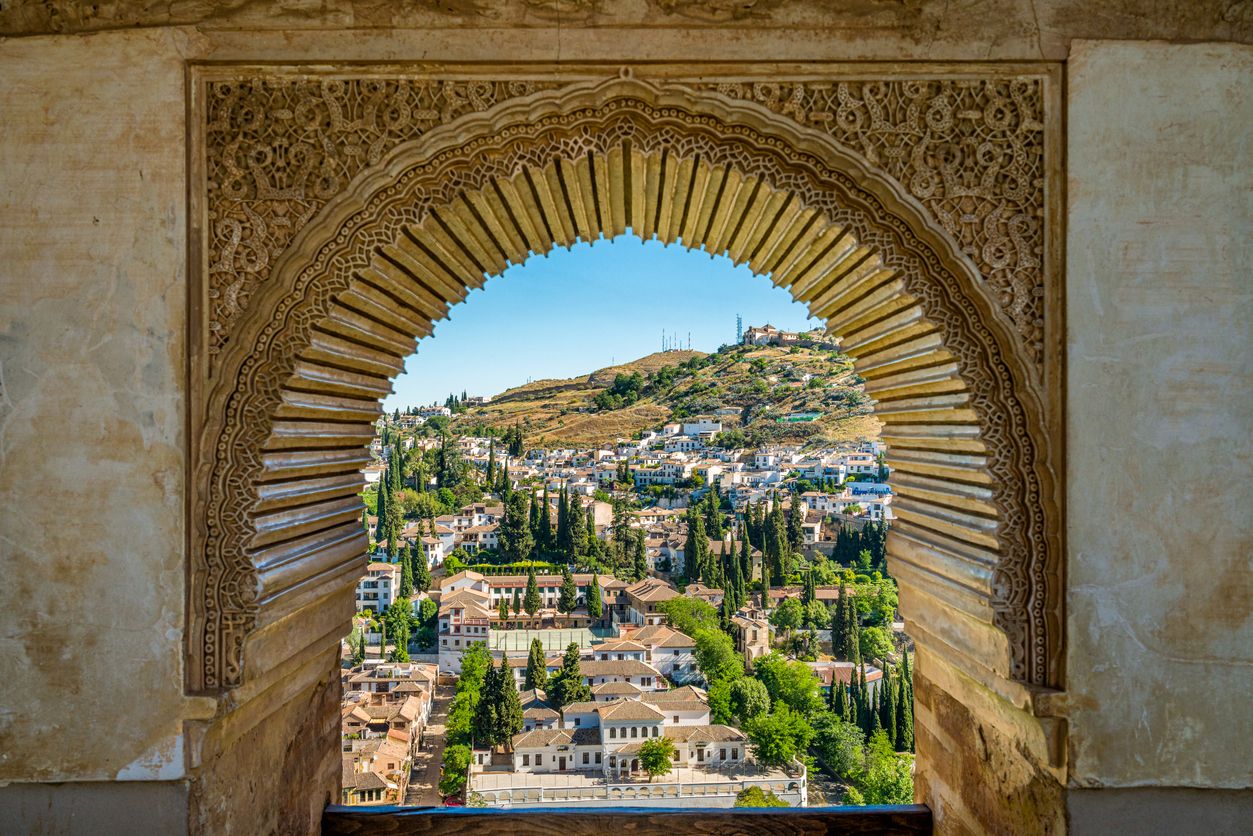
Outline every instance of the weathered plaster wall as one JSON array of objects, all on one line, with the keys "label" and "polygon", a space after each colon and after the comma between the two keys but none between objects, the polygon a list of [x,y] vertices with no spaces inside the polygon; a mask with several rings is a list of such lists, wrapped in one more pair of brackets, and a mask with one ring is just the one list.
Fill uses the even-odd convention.
[{"label": "weathered plaster wall", "polygon": [[1253,786],[1247,743],[1253,736],[1248,700],[1253,690],[1253,618],[1251,614],[1253,455],[1252,339],[1253,281],[1250,277],[1250,196],[1253,192],[1253,50],[1237,46],[1077,43],[1069,66],[1068,189],[1069,460],[1068,673],[1071,784],[1086,787],[1178,786],[1235,788]]},{"label": "weathered plaster wall", "polygon": [[185,772],[180,720],[184,709],[181,642],[184,624],[184,343],[185,291],[184,101],[179,32],[149,32],[0,42],[0,407],[0,781],[176,779]]}]

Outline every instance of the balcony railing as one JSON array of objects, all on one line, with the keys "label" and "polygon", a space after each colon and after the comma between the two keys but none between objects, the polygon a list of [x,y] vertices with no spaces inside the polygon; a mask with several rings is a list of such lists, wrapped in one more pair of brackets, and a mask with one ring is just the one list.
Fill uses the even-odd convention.
[{"label": "balcony railing", "polygon": [[932,812],[924,805],[881,807],[760,808],[718,809],[630,808],[515,810],[447,808],[359,807],[329,806],[324,813],[323,836],[355,836],[456,833],[460,836],[549,836],[555,832],[567,836],[601,836],[629,831],[636,834],[666,833],[773,834],[889,834],[893,836],[921,836],[932,832]]}]

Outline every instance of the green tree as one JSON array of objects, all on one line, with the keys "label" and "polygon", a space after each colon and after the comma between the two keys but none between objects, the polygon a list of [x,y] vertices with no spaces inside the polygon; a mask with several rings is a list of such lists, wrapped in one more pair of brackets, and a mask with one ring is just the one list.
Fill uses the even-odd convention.
[{"label": "green tree", "polygon": [[587,587],[586,600],[586,604],[589,616],[594,619],[598,619],[602,617],[603,613],[603,605],[602,596],[597,573],[593,571]]},{"label": "green tree", "polygon": [[787,633],[800,627],[804,623],[805,609],[797,598],[787,598],[773,612],[770,617],[771,623],[777,628]]},{"label": "green tree", "polygon": [[461,744],[456,744],[445,747],[443,755],[442,764],[442,773],[438,788],[441,795],[447,797],[457,795],[464,789],[471,760],[471,751],[467,745]]},{"label": "green tree", "polygon": [[558,600],[558,610],[564,613],[568,613],[575,609],[577,602],[577,589],[568,565],[563,565],[562,570],[562,582],[559,593]]},{"label": "green tree", "polygon": [[546,661],[542,641],[538,638],[534,638],[530,645],[527,665],[524,677],[523,690],[530,690],[534,689],[545,690],[548,684],[547,679]]},{"label": "green tree", "polygon": [[407,545],[401,550],[401,576],[398,593],[401,598],[408,599],[414,594],[414,578],[412,565],[413,559],[412,549]]},{"label": "green tree", "polygon": [[757,762],[763,765],[781,767],[791,763],[806,751],[815,733],[804,716],[785,705],[776,705],[773,711],[755,717],[744,725]]},{"label": "green tree", "polygon": [[641,767],[649,774],[649,783],[655,776],[668,774],[671,770],[673,759],[677,752],[675,745],[670,738],[662,736],[643,741],[640,745],[638,753]]},{"label": "green tree", "polygon": [[413,556],[412,565],[413,584],[416,591],[421,592],[425,592],[429,590],[432,582],[432,578],[425,555],[420,551]]},{"label": "green tree", "polygon": [[502,595],[498,604],[498,617],[501,623],[500,628],[504,628],[505,624],[508,620],[509,616],[509,611],[508,600]]},{"label": "green tree", "polygon": [[757,677],[765,685],[775,708],[782,702],[805,716],[821,709],[822,702],[818,680],[808,665],[801,662],[788,660],[775,651],[754,661],[754,670]]},{"label": "green tree", "polygon": [[720,622],[717,610],[707,602],[701,599],[684,596],[680,596],[660,604],[659,608],[666,616],[670,626],[693,637],[702,628],[720,629]]},{"label": "green tree", "polygon": [[838,777],[847,780],[853,779],[862,773],[865,758],[863,750],[865,739],[861,729],[855,724],[843,721],[830,711],[820,713],[811,721],[815,732],[813,744],[814,750],[826,768]]},{"label": "green tree", "polygon": [[706,533],[703,518],[694,512],[688,513],[688,529],[684,553],[684,574],[688,581],[696,581],[701,577],[708,559],[709,543]]},{"label": "green tree", "polygon": [[538,515],[539,522],[537,538],[537,546],[542,550],[548,550],[552,548],[553,535],[550,503],[547,483],[545,483]]},{"label": "green tree", "polygon": [[632,575],[635,580],[641,580],[648,575],[648,570],[646,544],[646,536],[644,531],[642,529],[635,534],[634,539]]},{"label": "green tree", "polygon": [[496,722],[494,739],[497,744],[505,744],[512,752],[512,738],[523,730],[524,722],[523,711],[514,677],[507,665],[507,659],[501,658],[500,671],[498,675],[497,690]]},{"label": "green tree", "polygon": [[895,752],[884,733],[880,731],[873,735],[866,748],[866,759],[865,773],[853,788],[848,791],[845,801],[850,804],[888,805],[912,803],[914,794],[911,770],[912,756]]},{"label": "green tree", "polygon": [[711,628],[706,627],[697,630],[693,636],[695,643],[694,655],[699,669],[707,682],[712,683],[721,679],[732,680],[742,677],[744,669],[742,656],[735,650],[733,642],[729,635],[717,627]]},{"label": "green tree", "polygon": [[577,562],[578,558],[588,553],[589,544],[588,527],[581,500],[576,496],[571,499],[569,513],[570,546],[568,554],[571,562]]},{"label": "green tree", "polygon": [[741,726],[758,715],[770,712],[771,700],[769,692],[765,685],[758,679],[751,677],[744,677],[733,682],[730,687],[731,710]]},{"label": "green tree", "polygon": [[554,676],[549,686],[548,697],[559,706],[564,706],[574,702],[590,701],[591,697],[590,687],[583,682],[579,661],[579,644],[571,643],[567,648],[563,657],[562,667]]},{"label": "green tree", "polygon": [[860,631],[859,650],[861,658],[869,660],[886,660],[892,649],[892,643],[887,630],[881,627],[867,627]]},{"label": "green tree", "polygon": [[556,536],[556,549],[565,554],[571,554],[572,544],[570,530],[570,506],[567,488],[563,485],[559,492],[558,501]]},{"label": "green tree", "polygon": [[759,786],[754,785],[746,788],[737,794],[733,807],[740,808],[762,808],[789,807],[789,803],[781,799],[772,791],[765,791]]},{"label": "green tree", "polygon": [[516,562],[529,559],[534,548],[534,542],[528,518],[527,496],[519,490],[511,495],[506,506],[505,516],[499,528],[499,538],[502,550],[508,559]]},{"label": "green tree", "polygon": [[527,583],[523,605],[529,615],[533,615],[539,611],[541,604],[541,599],[538,587],[535,571],[533,566],[529,566],[527,574]]},{"label": "green tree", "polygon": [[[711,722],[717,724],[730,724],[733,719],[731,697],[731,689],[734,683],[726,679],[719,679],[711,683],[707,692],[707,702],[709,709]],[[734,682],[750,681],[742,677]]]}]

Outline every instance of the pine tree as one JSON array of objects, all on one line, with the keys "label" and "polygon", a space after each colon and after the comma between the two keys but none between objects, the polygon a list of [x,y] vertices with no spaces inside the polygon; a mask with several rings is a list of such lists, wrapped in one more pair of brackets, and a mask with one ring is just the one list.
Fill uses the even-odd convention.
[{"label": "pine tree", "polygon": [[598,619],[602,617],[603,611],[603,605],[597,572],[593,572],[590,579],[587,590],[587,608],[589,616],[594,619]]},{"label": "pine tree", "polygon": [[641,580],[648,576],[648,570],[646,540],[646,536],[644,530],[639,530],[634,538],[633,561],[633,576],[636,581]]},{"label": "pine tree", "polygon": [[558,600],[558,610],[564,613],[569,613],[574,609],[577,603],[577,589],[570,571],[569,565],[563,565],[562,570],[562,574],[563,580],[560,588]]},{"label": "pine tree", "polygon": [[543,690],[547,689],[547,679],[546,662],[542,642],[538,637],[532,640],[530,647],[527,666],[525,671],[523,688],[528,691],[534,689]]},{"label": "pine tree", "polygon": [[539,611],[541,603],[534,566],[529,566],[527,574],[527,585],[523,605],[527,612],[533,616]]}]

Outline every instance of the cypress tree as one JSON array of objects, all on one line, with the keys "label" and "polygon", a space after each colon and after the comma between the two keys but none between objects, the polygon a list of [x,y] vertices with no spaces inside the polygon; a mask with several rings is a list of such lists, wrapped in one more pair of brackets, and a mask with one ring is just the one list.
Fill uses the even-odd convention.
[{"label": "cypress tree", "polygon": [[803,524],[805,515],[802,504],[797,493],[793,491],[786,528],[788,545],[792,551],[799,552],[804,544]]},{"label": "cypress tree", "polygon": [[747,601],[747,587],[752,579],[752,568],[751,547],[748,536],[747,530],[745,530],[740,549],[740,580],[739,601],[742,606]]},{"label": "cypress tree", "polygon": [[531,642],[523,686],[524,690],[544,690],[547,686],[547,679],[546,662],[541,639],[535,638]]},{"label": "cypress tree", "polygon": [[850,627],[848,635],[849,656],[849,660],[856,665],[862,664],[860,649],[860,618],[857,612],[855,603],[850,601],[849,611],[850,613]]},{"label": "cypress tree", "polygon": [[520,614],[522,609],[522,603],[518,589],[515,586],[513,593],[513,601],[512,606],[513,614],[516,616]]},{"label": "cypress tree", "polygon": [[702,518],[698,514],[690,513],[688,521],[688,530],[685,545],[685,559],[684,574],[689,582],[697,580],[701,575],[708,550],[708,542]]},{"label": "cypress tree", "polygon": [[531,532],[533,542],[538,547],[540,544],[540,531],[539,506],[533,494],[528,490],[528,525]]},{"label": "cypress tree", "polygon": [[585,517],[586,527],[586,546],[585,555],[589,558],[594,558],[599,559],[600,555],[601,543],[596,534],[594,508],[590,505],[587,509]]},{"label": "cypress tree", "polygon": [[363,507],[362,512],[362,523],[363,529],[367,535],[367,538],[369,538],[370,530],[368,519],[368,508]]},{"label": "cypress tree", "polygon": [[563,579],[560,589],[558,600],[558,609],[564,613],[569,613],[575,608],[577,601],[577,590],[568,564],[562,567],[562,575]]},{"label": "cypress tree", "polygon": [[899,677],[891,677],[886,669],[881,686],[880,717],[880,724],[885,731],[890,742],[895,746],[897,733],[896,728],[896,717],[897,713],[896,702],[896,694]]},{"label": "cypress tree", "polygon": [[597,572],[593,572],[590,579],[587,590],[587,609],[590,617],[598,619],[603,615],[603,605]]},{"label": "cypress tree", "polygon": [[503,629],[509,617],[509,607],[507,599],[502,596],[498,605],[498,616],[501,622],[500,628]]},{"label": "cypress tree", "polygon": [[414,589],[414,581],[412,563],[413,557],[411,548],[406,544],[401,553],[401,578],[398,592],[400,598],[407,599],[413,595]]},{"label": "cypress tree", "polygon": [[907,688],[904,675],[899,677],[900,683],[900,694],[896,703],[896,750],[900,752],[914,752],[914,727],[912,707],[912,696],[911,689]]},{"label": "cypress tree", "polygon": [[590,687],[583,683],[579,662],[579,647],[577,643],[571,643],[565,652],[561,669],[553,678],[557,681],[550,686],[548,695],[551,701],[562,707],[574,702],[590,701],[591,697]]},{"label": "cypress tree", "polygon": [[648,575],[646,536],[643,530],[639,530],[634,538],[633,565],[633,575],[635,580],[641,580]]},{"label": "cypress tree", "polygon": [[498,684],[499,702],[496,711],[496,742],[505,744],[512,752],[512,738],[523,730],[524,722],[523,712],[514,676],[507,666],[507,660],[503,657],[500,662],[501,671]]},{"label": "cypress tree", "polygon": [[385,538],[385,521],[387,517],[386,510],[389,498],[390,488],[389,480],[385,476],[380,479],[378,490],[376,507],[377,513],[376,525],[374,535],[375,541],[383,541]]},{"label": "cypress tree", "polygon": [[541,603],[534,566],[528,566],[526,591],[523,604],[528,614],[533,615],[539,611]]},{"label": "cypress tree", "polygon": [[430,572],[424,552],[419,554],[415,554],[412,561],[413,571],[414,586],[417,591],[424,592],[430,589],[432,580]]},{"label": "cypress tree", "polygon": [[569,557],[572,562],[576,561],[578,557],[587,554],[588,546],[587,528],[581,502],[576,495],[570,502],[568,526],[570,541]]},{"label": "cypress tree", "polygon": [[831,621],[831,637],[833,654],[838,658],[846,658],[847,637],[846,639],[847,614],[846,588],[842,581],[839,588],[839,595]]},{"label": "cypress tree", "polygon": [[[496,667],[489,662],[481,688],[478,702],[471,723],[471,729],[474,742],[491,746],[497,743],[499,725],[497,711],[502,695],[500,684],[500,673]],[[509,675],[506,670],[505,675]]]},{"label": "cypress tree", "polygon": [[568,493],[564,485],[559,492],[558,502],[556,542],[557,550],[565,554],[569,554],[571,550],[569,507]]},{"label": "cypress tree", "polygon": [[486,476],[485,482],[490,489],[495,483],[496,460],[495,449],[495,441],[492,437],[489,442],[489,457],[487,465]]},{"label": "cypress tree", "polygon": [[547,482],[545,482],[541,505],[539,511],[539,531],[537,539],[540,548],[545,551],[550,550],[552,545],[553,536],[549,492]]}]

